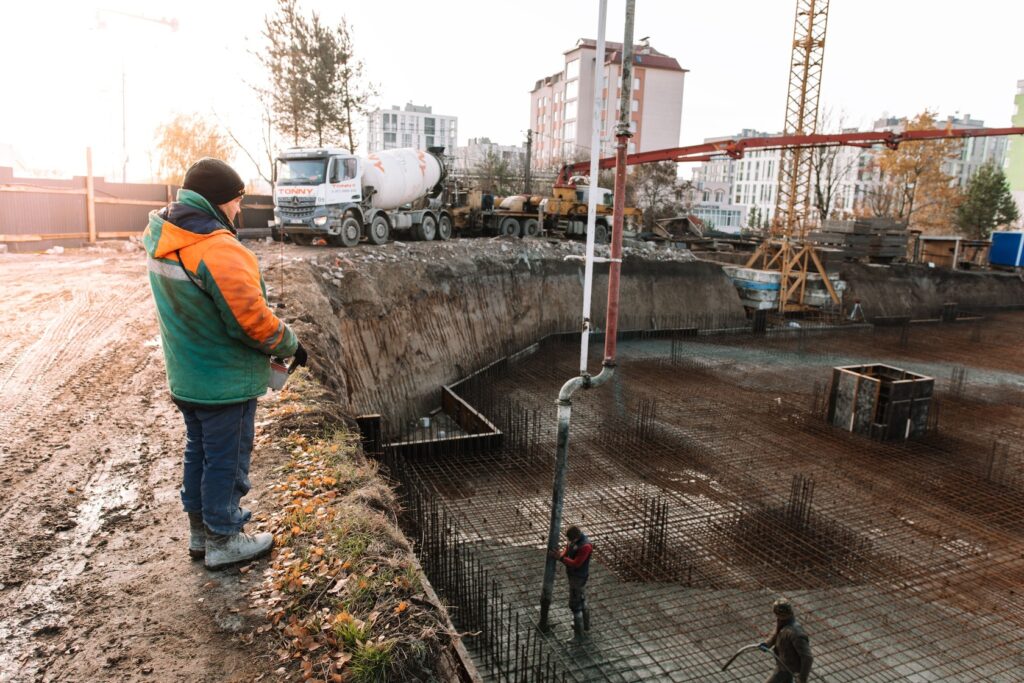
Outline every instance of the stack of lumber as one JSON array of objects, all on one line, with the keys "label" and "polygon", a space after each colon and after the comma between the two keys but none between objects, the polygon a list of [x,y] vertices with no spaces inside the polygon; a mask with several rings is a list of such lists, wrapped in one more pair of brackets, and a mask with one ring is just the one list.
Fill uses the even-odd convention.
[{"label": "stack of lumber", "polygon": [[886,218],[868,218],[851,220],[826,220],[820,229],[809,234],[808,240],[819,247],[831,250],[849,260],[866,260],[874,262],[887,262],[906,257],[908,235],[905,224]]}]

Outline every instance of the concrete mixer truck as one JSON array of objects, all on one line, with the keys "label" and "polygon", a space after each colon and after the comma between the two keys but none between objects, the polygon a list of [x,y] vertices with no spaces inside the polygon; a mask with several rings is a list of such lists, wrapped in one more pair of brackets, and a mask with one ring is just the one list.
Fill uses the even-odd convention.
[{"label": "concrete mixer truck", "polygon": [[430,240],[451,238],[453,224],[452,217],[442,198],[447,169],[439,150],[393,149],[358,157],[341,148],[292,148],[278,155],[278,178],[274,193],[274,221],[280,233],[289,236],[296,244],[307,245],[323,240],[333,246],[355,246],[364,236],[372,244],[385,244],[392,232],[402,233],[406,239]]}]

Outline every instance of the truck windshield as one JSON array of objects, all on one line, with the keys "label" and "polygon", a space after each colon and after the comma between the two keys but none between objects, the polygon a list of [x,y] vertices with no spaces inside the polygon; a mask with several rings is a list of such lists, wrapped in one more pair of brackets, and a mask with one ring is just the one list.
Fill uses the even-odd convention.
[{"label": "truck windshield", "polygon": [[278,179],[278,185],[318,185],[324,183],[327,163],[325,159],[293,159],[279,162]]}]

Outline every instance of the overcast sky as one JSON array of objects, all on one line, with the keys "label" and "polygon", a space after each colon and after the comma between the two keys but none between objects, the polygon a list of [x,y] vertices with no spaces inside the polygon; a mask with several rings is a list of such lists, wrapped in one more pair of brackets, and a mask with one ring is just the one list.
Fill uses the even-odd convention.
[{"label": "overcast sky", "polygon": [[[253,148],[259,137],[259,105],[247,84],[261,79],[260,67],[251,52],[260,48],[262,16],[274,7],[275,1],[179,0],[102,0],[2,2],[0,25],[0,150],[11,144],[19,158],[32,167],[82,173],[86,145],[93,145],[97,174],[119,180],[121,169],[121,79],[124,72],[130,181],[148,179],[153,168],[152,147],[156,127],[179,112],[215,115]],[[522,142],[529,124],[529,93],[536,80],[563,67],[563,55],[580,37],[596,37],[597,0],[487,2],[478,0],[321,2],[303,1],[329,21],[347,16],[368,76],[382,93],[376,104],[387,107],[412,101],[459,117],[459,144],[483,135],[506,145]],[[991,126],[1009,126],[1017,80],[1024,79],[1024,2],[981,0],[953,5],[905,0],[831,0],[821,102],[852,126],[864,127],[883,114],[911,115],[929,107],[942,115],[967,113]],[[687,68],[680,145],[754,128],[774,133],[782,128],[795,0],[637,0],[635,33]],[[607,40],[621,41],[625,0],[610,0]],[[124,17],[112,11],[177,20],[177,32],[159,23]],[[246,178],[257,174],[241,154],[235,161]]]}]

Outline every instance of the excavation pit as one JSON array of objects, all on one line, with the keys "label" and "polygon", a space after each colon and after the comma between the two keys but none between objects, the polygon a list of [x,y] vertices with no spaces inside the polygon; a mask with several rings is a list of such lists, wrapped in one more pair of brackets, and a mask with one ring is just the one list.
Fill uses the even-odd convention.
[{"label": "excavation pit", "polygon": [[[719,666],[741,646],[764,639],[772,625],[770,603],[780,592],[792,599],[813,640],[818,674],[829,681],[972,680],[1015,681],[1024,664],[1020,655],[1024,566],[1024,388],[1021,314],[993,311],[1024,302],[1024,283],[1015,278],[902,267],[842,266],[849,297],[860,299],[866,321],[900,318],[899,326],[848,325],[839,331],[810,320],[753,334],[734,288],[718,265],[659,253],[660,260],[627,256],[623,264],[623,337],[615,381],[574,397],[565,523],[579,523],[597,544],[590,589],[595,628],[587,648],[571,648],[564,574],[557,575],[550,636],[536,631],[550,505],[557,391],[578,369],[578,336],[582,267],[563,258],[581,253],[582,245],[498,238],[324,252],[288,264],[278,286],[287,291],[300,334],[314,348],[326,387],[351,414],[379,413],[376,447],[403,500],[403,524],[432,583],[443,596],[486,681],[726,681],[765,679],[773,664],[755,653],[722,673]],[[935,379],[932,411],[942,414],[938,429],[914,440],[883,442],[838,429],[826,421],[833,367],[875,363],[905,368]],[[454,392],[502,433],[500,444],[466,439],[440,447],[418,422],[441,407],[441,386],[458,384]],[[941,323],[943,304],[958,300],[957,323]],[[813,482],[813,497],[793,496],[793,482]],[[597,331],[606,325],[599,299],[591,317]],[[384,445],[419,440],[403,454]],[[344,280],[321,277],[342,268]],[[595,291],[607,284],[599,268]]]},{"label": "excavation pit", "polygon": [[[500,446],[470,451],[385,455],[385,462],[408,499],[405,524],[430,578],[450,603],[458,627],[481,635],[464,639],[486,680],[587,681],[726,681],[768,676],[772,662],[740,658],[725,675],[719,667],[739,646],[765,639],[771,626],[770,601],[781,593],[793,600],[814,644],[817,673],[829,681],[1013,680],[1023,664],[1019,646],[1024,614],[1018,579],[1024,574],[1024,488],[1020,485],[1024,454],[1005,434],[1024,429],[1024,377],[1017,371],[1024,356],[1018,343],[1024,315],[1010,313],[971,323],[913,328],[866,328],[750,334],[683,333],[622,342],[618,373],[609,386],[576,395],[571,429],[565,523],[579,523],[596,544],[589,593],[595,626],[586,646],[567,646],[569,623],[564,575],[557,578],[551,635],[536,632],[555,447],[553,398],[564,380],[574,375],[578,349],[571,338],[551,337],[514,361],[499,363],[458,385],[459,395],[505,435]],[[878,358],[952,380],[936,383],[935,400],[942,403],[943,428],[911,442],[880,442],[829,425],[823,390],[835,365],[861,365]],[[955,367],[969,367],[970,382],[956,388]]]}]

